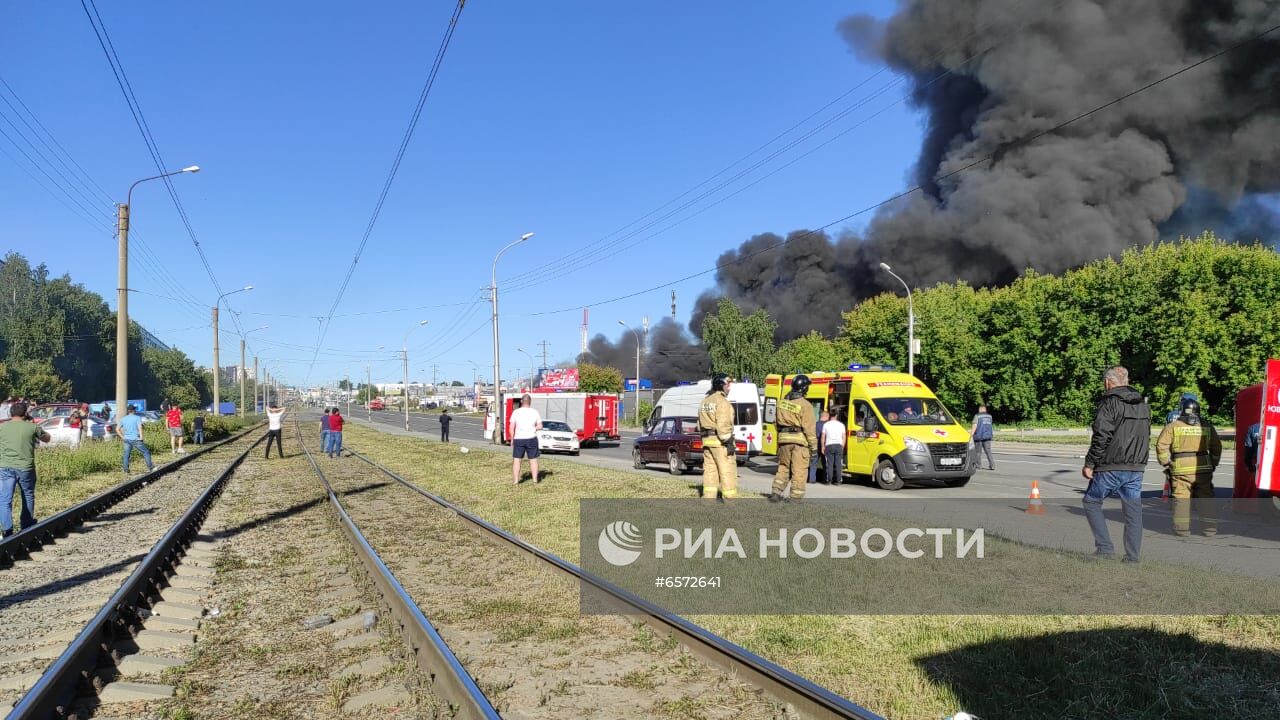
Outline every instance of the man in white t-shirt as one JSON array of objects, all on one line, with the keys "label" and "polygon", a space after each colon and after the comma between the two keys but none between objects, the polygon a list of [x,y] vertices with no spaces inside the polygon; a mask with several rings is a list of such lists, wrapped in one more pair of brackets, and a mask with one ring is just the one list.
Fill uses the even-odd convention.
[{"label": "man in white t-shirt", "polygon": [[265,455],[266,459],[270,458],[271,445],[273,440],[275,441],[281,458],[285,457],[282,445],[282,420],[287,411],[272,404],[267,410],[268,426],[268,431],[266,440]]},{"label": "man in white t-shirt", "polygon": [[846,427],[840,420],[839,412],[832,412],[831,416],[824,425],[819,439],[821,451],[825,459],[826,481],[829,485],[842,484],[845,452]]},{"label": "man in white t-shirt", "polygon": [[531,395],[525,394],[521,399],[521,406],[511,413],[510,422],[513,453],[513,484],[519,485],[521,476],[521,458],[529,457],[533,477],[536,483],[541,481],[538,470],[538,459],[540,455],[537,433],[542,427],[541,419],[539,413],[531,407]]}]

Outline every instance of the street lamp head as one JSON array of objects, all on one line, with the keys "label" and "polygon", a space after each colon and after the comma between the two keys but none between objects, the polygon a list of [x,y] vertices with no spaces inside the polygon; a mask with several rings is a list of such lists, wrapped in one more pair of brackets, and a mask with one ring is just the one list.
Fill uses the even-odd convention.
[{"label": "street lamp head", "polygon": [[196,173],[200,171],[200,167],[197,165],[192,165],[182,169],[180,172],[185,173]]},{"label": "street lamp head", "polygon": [[245,291],[250,291],[254,289],[254,285],[247,285],[242,289]]},{"label": "street lamp head", "polygon": [[422,320],[417,324],[420,326],[427,325],[429,322],[429,320]]},{"label": "street lamp head", "polygon": [[520,239],[521,241],[525,241],[529,239],[534,236],[535,233],[531,232],[522,235]]},{"label": "street lamp head", "polygon": [[880,268],[886,271],[890,271],[891,273],[891,268],[887,263],[883,262],[882,261],[879,265]]},{"label": "street lamp head", "polygon": [[624,327],[628,327],[626,323],[624,321],[620,320],[617,320],[618,324]]}]

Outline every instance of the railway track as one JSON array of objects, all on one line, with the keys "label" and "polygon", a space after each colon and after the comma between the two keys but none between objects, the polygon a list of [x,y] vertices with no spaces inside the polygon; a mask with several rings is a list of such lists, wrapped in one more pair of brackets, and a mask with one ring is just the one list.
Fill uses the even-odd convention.
[{"label": "railway track", "polygon": [[[299,438],[362,565],[436,691],[466,718],[665,717],[691,715],[728,718],[785,717],[873,719],[877,715],[698,626],[592,576],[575,565],[539,549],[415,485],[357,451],[337,460],[317,459],[299,429]],[[620,610],[643,621],[632,623],[615,616],[579,616],[577,597],[580,582],[606,595]],[[366,487],[370,471],[395,482],[374,492],[343,493]]]},{"label": "railway track", "polygon": [[146,694],[147,688],[117,681],[138,667],[180,663],[163,657],[189,645],[203,609],[198,606],[202,587],[207,587],[212,555],[198,546],[214,539],[199,535],[201,524],[228,477],[263,437],[256,427],[142,475],[64,511],[0,543],[0,556],[6,565],[0,607],[0,704],[13,719],[82,718],[91,713],[101,694],[129,696],[130,692]]}]

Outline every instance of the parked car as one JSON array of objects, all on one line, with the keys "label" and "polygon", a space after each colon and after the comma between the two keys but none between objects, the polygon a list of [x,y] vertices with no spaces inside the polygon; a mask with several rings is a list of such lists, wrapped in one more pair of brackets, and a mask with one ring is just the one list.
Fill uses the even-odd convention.
[{"label": "parked car", "polygon": [[35,407],[29,412],[29,416],[34,420],[42,420],[55,417],[68,417],[80,406],[76,403],[50,403]]},{"label": "parked car", "polygon": [[[41,446],[65,445],[75,448],[81,443],[81,428],[71,426],[71,418],[64,416],[56,416],[36,421],[52,437],[48,443],[41,443]],[[107,423],[96,417],[90,417],[83,421],[87,423],[87,432],[86,439],[95,440],[103,440],[110,437],[112,428]]]},{"label": "parked car", "polygon": [[373,400],[369,402],[368,407],[369,410],[379,410],[377,411],[385,410],[385,403],[381,400]]},{"label": "parked car", "polygon": [[544,420],[542,424],[542,428],[537,435],[540,452],[566,452],[572,455],[578,455],[580,451],[580,442],[573,428],[565,422]]},{"label": "parked car", "polygon": [[[648,433],[636,439],[633,444],[633,463],[635,468],[643,468],[648,463],[666,462],[670,474],[679,475],[691,468],[701,466],[703,445],[696,417],[664,417],[653,421]],[[740,461],[746,457],[748,446],[745,440],[735,440],[735,450]]]},{"label": "parked car", "polygon": [[159,421],[161,418],[161,414],[157,411],[146,411],[141,414],[141,419],[143,423],[147,423]]}]

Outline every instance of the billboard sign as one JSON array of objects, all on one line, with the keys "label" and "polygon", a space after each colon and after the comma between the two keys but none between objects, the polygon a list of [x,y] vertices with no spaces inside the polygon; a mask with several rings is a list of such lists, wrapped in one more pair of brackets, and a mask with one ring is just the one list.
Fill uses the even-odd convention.
[{"label": "billboard sign", "polygon": [[[624,391],[629,392],[634,392],[636,388],[636,382],[634,378],[624,378]],[[640,383],[640,390],[652,390],[652,380],[641,378]]]},{"label": "billboard sign", "polygon": [[540,386],[539,387],[544,389],[567,390],[576,390],[579,386],[579,376],[577,368],[569,368],[565,369],[553,369],[547,370],[543,373]]}]

